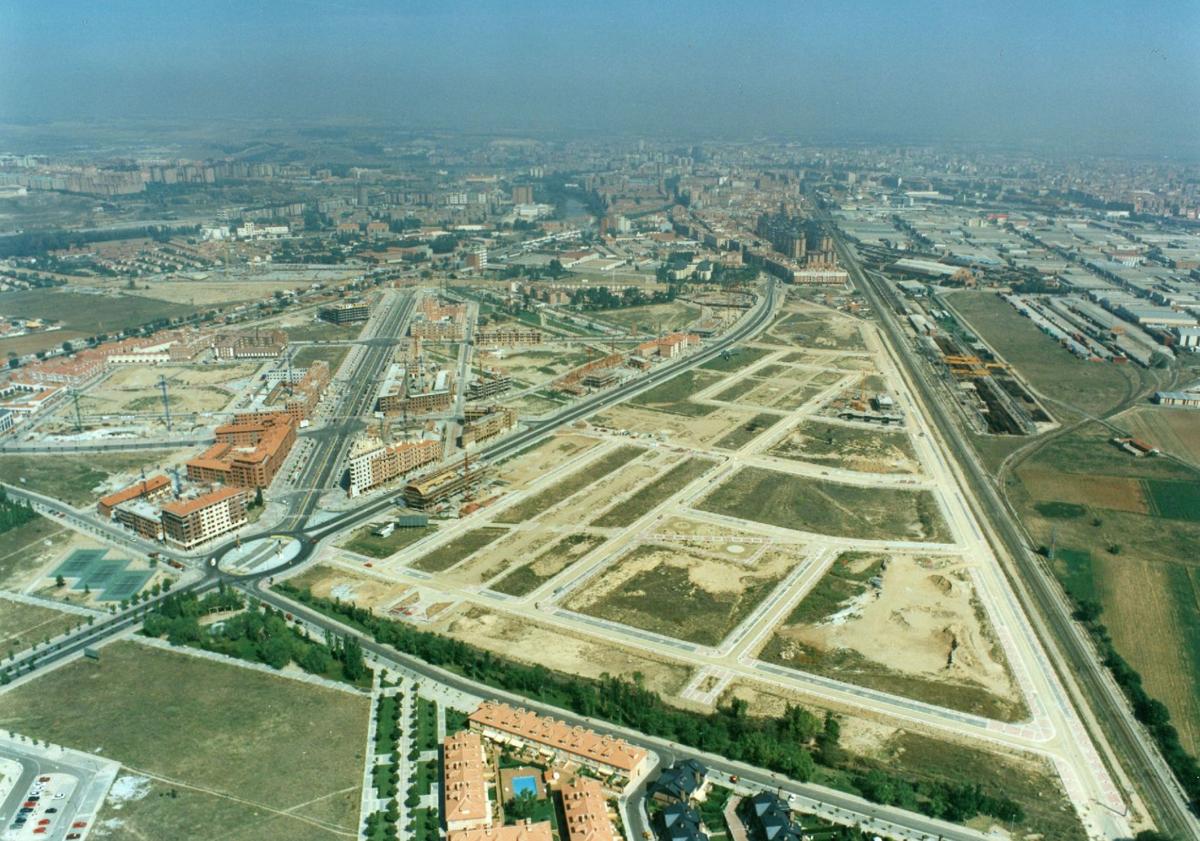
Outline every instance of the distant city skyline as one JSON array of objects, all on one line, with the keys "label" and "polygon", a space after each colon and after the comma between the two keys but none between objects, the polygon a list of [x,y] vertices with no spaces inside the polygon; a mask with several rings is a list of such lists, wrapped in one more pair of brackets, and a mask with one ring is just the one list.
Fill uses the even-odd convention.
[{"label": "distant city skyline", "polygon": [[122,0],[101,6],[77,0],[48,4],[0,2],[0,122],[161,119],[200,125],[221,118],[310,121],[369,119],[407,127],[474,131],[595,132],[738,137],[785,134],[839,141],[978,142],[1139,154],[1196,155],[1200,142],[1200,3],[762,3],[731,5],[669,2],[646,7],[625,1],[570,9],[558,4],[443,3],[396,8],[384,2],[209,3],[197,6]]}]

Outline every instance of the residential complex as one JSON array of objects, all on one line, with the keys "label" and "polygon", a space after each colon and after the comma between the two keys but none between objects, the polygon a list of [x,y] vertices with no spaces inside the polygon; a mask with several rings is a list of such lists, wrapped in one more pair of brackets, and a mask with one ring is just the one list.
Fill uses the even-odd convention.
[{"label": "residential complex", "polygon": [[184,549],[191,549],[238,528],[246,523],[245,490],[237,487],[222,487],[193,498],[174,501],[162,506],[162,525],[165,538],[168,542]]}]

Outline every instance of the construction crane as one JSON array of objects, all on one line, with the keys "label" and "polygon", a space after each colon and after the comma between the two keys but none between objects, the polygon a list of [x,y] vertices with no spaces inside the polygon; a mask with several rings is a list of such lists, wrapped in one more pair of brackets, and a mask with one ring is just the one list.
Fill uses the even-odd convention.
[{"label": "construction crane", "polygon": [[164,418],[168,432],[172,431],[172,423],[170,414],[168,392],[168,382],[164,375],[160,375],[159,384],[162,394],[162,399],[164,411]]}]

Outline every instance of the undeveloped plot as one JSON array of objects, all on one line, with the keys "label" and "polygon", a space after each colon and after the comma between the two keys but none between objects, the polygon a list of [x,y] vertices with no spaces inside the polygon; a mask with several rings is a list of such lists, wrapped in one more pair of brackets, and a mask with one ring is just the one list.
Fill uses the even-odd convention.
[{"label": "undeveloped plot", "polygon": [[685,487],[715,465],[714,461],[698,458],[689,458],[673,465],[667,464],[654,465],[657,478],[640,487],[610,508],[592,523],[593,526],[605,528],[627,526]]},{"label": "undeveloped plot", "polygon": [[502,477],[506,487],[512,490],[523,489],[571,459],[601,443],[601,439],[573,433],[557,435],[504,463]]},{"label": "undeveloped plot", "polygon": [[799,345],[825,349],[852,350],[866,350],[858,320],[830,312],[816,307],[789,303],[764,334],[782,345],[789,346]]},{"label": "undeveloped plot", "polygon": [[492,518],[497,522],[516,524],[532,519],[553,506],[640,456],[644,451],[636,446],[621,446],[586,463],[550,486],[535,493],[501,511]]},{"label": "undeveloped plot", "polygon": [[611,408],[592,418],[595,424],[602,427],[625,431],[635,435],[660,438],[685,447],[706,448],[712,446],[716,441],[736,431],[759,413],[751,410],[728,407],[713,407],[714,411],[703,417],[688,417],[642,408],[626,403]]},{"label": "undeveloped plot", "polygon": [[952,536],[931,492],[851,485],[821,480],[755,467],[747,467],[737,472],[697,504],[696,508],[716,514],[787,528],[824,534],[870,539],[936,542],[949,542]]},{"label": "undeveloped plot", "polygon": [[855,553],[843,555],[779,626],[760,654],[760,659],[1001,720],[1021,720],[1027,713],[1000,646],[964,569],[956,567],[957,559]]},{"label": "undeveloped plot", "polygon": [[15,601],[0,593],[0,650],[7,652],[24,650],[36,643],[41,643],[85,621],[85,617],[41,606]]},{"label": "undeveloped plot", "polygon": [[1033,497],[1053,503],[1101,508],[1140,514],[1149,514],[1149,506],[1145,496],[1143,483],[1139,479],[1125,477],[1096,475],[1089,476],[1086,481],[1079,481],[1081,476],[1034,468],[1027,468],[1021,471],[1022,480]]},{"label": "undeveloped plot", "polygon": [[605,535],[582,532],[570,534],[560,539],[531,562],[509,573],[503,578],[491,585],[491,589],[514,596],[523,596],[533,591],[601,545],[608,539]]},{"label": "undeveloped plot", "polygon": [[731,562],[710,553],[668,544],[647,543],[639,545],[611,565],[567,602],[567,609],[708,646],[716,646],[765,598],[794,565],[795,559],[790,553],[772,552],[760,557],[753,567]]},{"label": "undeveloped plot", "polygon": [[694,368],[670,378],[630,399],[629,404],[661,412],[690,417],[706,416],[712,413],[716,407],[708,404],[693,401],[691,397],[721,381],[724,376],[699,368]]},{"label": "undeveloped plot", "polygon": [[252,281],[246,278],[240,278],[235,281],[203,281],[155,280],[147,284],[148,288],[135,290],[134,295],[176,303],[204,306],[268,298],[276,291],[286,292],[301,288],[307,284],[294,281]]},{"label": "undeveloped plot", "polygon": [[890,431],[872,427],[852,426],[809,420],[799,424],[769,450],[770,454],[778,457],[830,466],[855,471],[889,474],[914,474],[920,472],[920,465],[908,434],[904,430]]},{"label": "undeveloped plot", "polygon": [[382,613],[410,593],[411,588],[407,585],[353,572],[340,567],[318,564],[289,579],[289,584],[299,588],[307,588],[317,597],[353,602],[358,606]]},{"label": "undeveloped plot", "polygon": [[514,528],[508,535],[482,548],[463,563],[443,573],[438,579],[440,583],[456,586],[478,586],[493,579],[537,554],[560,537],[558,529],[543,528]]},{"label": "undeveloped plot", "polygon": [[500,527],[483,527],[468,531],[409,563],[409,567],[427,572],[440,572],[453,566],[488,544],[508,533],[508,529]]},{"label": "undeveloped plot", "polygon": [[550,669],[592,678],[604,675],[642,675],[646,687],[665,696],[675,696],[689,680],[690,668],[680,663],[636,652],[614,644],[576,635],[561,628],[475,607],[470,607],[436,625],[431,629],[501,655]]},{"label": "undeveloped plot", "polygon": [[545,347],[537,349],[480,351],[480,361],[485,367],[499,369],[509,374],[514,380],[517,387],[541,386],[586,363],[596,355],[581,347],[559,349]]}]

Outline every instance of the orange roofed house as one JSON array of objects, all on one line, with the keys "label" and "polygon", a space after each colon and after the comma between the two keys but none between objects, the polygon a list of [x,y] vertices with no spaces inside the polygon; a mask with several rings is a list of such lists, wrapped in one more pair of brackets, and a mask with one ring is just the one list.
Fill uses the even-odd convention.
[{"label": "orange roofed house", "polygon": [[484,776],[485,766],[485,755],[481,736],[477,733],[465,731],[446,737],[443,744],[443,816],[447,831],[452,832],[490,826],[492,819],[491,803],[488,797]]},{"label": "orange roofed house", "polygon": [[541,821],[536,823],[522,822],[514,825],[500,826],[491,826],[448,832],[446,841],[554,841],[550,821]]},{"label": "orange roofed house", "polygon": [[560,789],[566,825],[567,841],[617,841],[609,815],[607,802],[599,782],[591,778],[579,776],[571,783]]},{"label": "orange roofed house", "polygon": [[171,483],[167,476],[159,474],[142,480],[136,483],[104,497],[99,500],[97,505],[99,514],[105,519],[111,519],[115,508],[122,503],[137,499],[142,499],[148,502],[169,495],[171,491]]},{"label": "orange roofed house", "polygon": [[603,735],[579,726],[572,727],[561,721],[495,701],[485,701],[469,718],[471,728],[493,741],[524,746],[531,746],[546,754],[592,767],[606,774],[615,774],[627,779],[632,783],[641,779],[648,770],[648,752],[611,735]]}]

